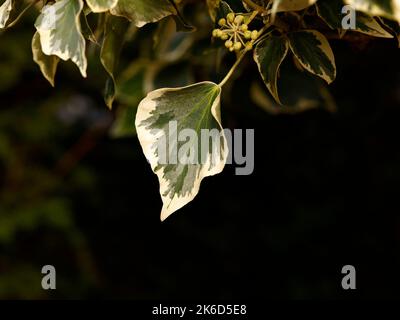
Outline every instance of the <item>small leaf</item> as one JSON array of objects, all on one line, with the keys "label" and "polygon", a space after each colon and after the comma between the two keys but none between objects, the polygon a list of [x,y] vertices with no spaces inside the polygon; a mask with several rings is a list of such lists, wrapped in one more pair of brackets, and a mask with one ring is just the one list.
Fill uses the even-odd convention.
[{"label": "small leaf", "polygon": [[300,64],[308,71],[324,79],[328,84],[334,81],[336,74],[335,58],[328,41],[322,34],[314,30],[304,30],[302,31],[294,32],[289,34],[289,44],[292,51]]},{"label": "small leaf", "polygon": [[130,23],[125,19],[120,17],[116,17],[111,15],[107,15],[106,20],[104,34],[104,38],[101,50],[100,57],[101,62],[106,70],[110,77],[106,82],[105,97],[105,101],[108,107],[111,109],[114,100],[116,87],[114,74],[117,66],[124,41],[123,42],[123,37]]},{"label": "small leaf", "polygon": [[272,7],[272,13],[280,12],[295,11],[299,11],[311,6],[317,2],[317,0],[275,0]]},{"label": "small leaf", "polygon": [[118,0],[86,0],[88,7],[95,13],[105,12],[108,11],[116,6],[118,2]]},{"label": "small leaf", "polygon": [[42,51],[40,40],[40,36],[38,32],[36,32],[33,37],[32,41],[32,45],[33,59],[39,66],[41,71],[44,76],[50,83],[54,88],[54,78],[56,73],[57,67],[59,61],[59,57],[52,55],[45,55]]},{"label": "small leaf", "polygon": [[364,13],[360,12],[358,12],[356,16],[357,16],[356,23],[356,31],[372,36],[376,37],[389,38],[393,38],[393,36],[380,26],[380,24],[372,17],[371,17]]},{"label": "small leaf", "polygon": [[288,52],[289,47],[288,42],[286,38],[282,36],[271,36],[267,38],[262,40],[257,46],[254,51],[254,59],[258,66],[259,71],[268,89],[274,98],[278,103],[281,103],[279,98],[277,86],[277,82],[279,70],[281,64],[285,58]]},{"label": "small leaf", "polygon": [[0,28],[4,28],[5,27],[10,15],[10,13],[12,9],[12,0],[6,0],[0,7]]},{"label": "small leaf", "polygon": [[[143,151],[153,170],[158,176],[163,204],[161,215],[161,220],[165,219],[174,212],[193,200],[199,191],[201,181],[205,177],[220,173],[223,169],[227,160],[228,149],[226,139],[221,125],[220,108],[220,99],[221,89],[217,84],[210,82],[202,82],[190,86],[172,89],[161,89],[151,92],[139,105],[135,122],[137,132]],[[204,152],[199,152],[205,145],[199,146],[199,142],[180,138],[186,128],[195,132],[197,137],[201,137],[202,129],[215,130],[218,134],[219,143],[210,143]],[[186,162],[181,160],[186,157],[192,157],[192,161]],[[195,139],[203,142],[205,139]],[[168,147],[164,142],[168,141]]]},{"label": "small leaf", "polygon": [[86,77],[87,61],[85,53],[86,43],[81,31],[80,16],[83,6],[83,0],[60,0],[53,4],[44,6],[40,14],[35,23],[35,27],[40,35],[40,40],[43,53],[47,55],[55,55],[65,61],[70,59],[78,66],[83,77]]},{"label": "small leaf", "polygon": [[138,27],[143,27],[146,23],[156,22],[167,16],[177,14],[177,13],[173,5],[167,0],[119,0],[117,4],[114,8],[110,10],[111,14],[125,17],[134,23]]},{"label": "small leaf", "polygon": [[400,0],[345,0],[346,3],[352,6],[355,10],[362,11],[366,13],[371,16],[381,16],[399,21],[400,21]]}]

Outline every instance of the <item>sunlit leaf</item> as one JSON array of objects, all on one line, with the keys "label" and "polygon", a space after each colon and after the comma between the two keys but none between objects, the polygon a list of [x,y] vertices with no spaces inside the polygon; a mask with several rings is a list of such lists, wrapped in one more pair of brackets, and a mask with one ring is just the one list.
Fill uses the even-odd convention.
[{"label": "sunlit leaf", "polygon": [[350,5],[357,10],[362,11],[372,16],[382,16],[400,21],[400,0],[345,0],[346,3]]},{"label": "sunlit leaf", "polygon": [[12,0],[6,0],[0,7],[0,28],[4,28],[5,27],[10,15],[10,13],[12,9]]},{"label": "sunlit leaf", "polygon": [[118,2],[118,0],[86,0],[87,4],[92,11],[96,13],[108,11],[116,6]]},{"label": "sunlit leaf", "polygon": [[[153,170],[157,174],[160,185],[160,192],[163,202],[161,216],[162,220],[191,201],[199,191],[201,181],[205,177],[220,173],[225,166],[228,151],[226,139],[221,126],[220,107],[220,101],[221,87],[211,82],[202,82],[191,86],[173,89],[161,89],[151,92],[139,105],[136,118],[136,129],[143,151]],[[199,151],[205,147],[199,143],[202,129],[214,130],[217,134],[218,143],[211,143],[205,148],[205,152]],[[184,129],[191,129],[198,136],[197,142],[190,138],[188,142]],[[193,160],[183,161],[190,158]],[[185,137],[181,138],[182,133]]]},{"label": "sunlit leaf", "polygon": [[83,0],[61,0],[43,7],[41,13],[35,22],[35,26],[40,36],[40,40],[43,53],[47,55],[55,55],[65,61],[70,59],[78,66],[83,77],[86,77],[87,61],[85,53],[86,43],[81,31],[80,16],[83,6]]},{"label": "sunlit leaf", "polygon": [[122,16],[127,18],[134,23],[137,27],[141,27],[148,23],[156,22],[167,16],[177,13],[173,5],[167,0],[119,0],[116,6],[112,9],[110,11],[113,15]]},{"label": "sunlit leaf", "polygon": [[293,11],[297,11],[302,10],[312,5],[318,1],[316,0],[275,0],[272,7],[272,11],[273,13],[280,12]]},{"label": "sunlit leaf", "polygon": [[38,32],[36,32],[33,37],[32,42],[32,47],[33,59],[39,66],[41,71],[45,78],[49,81],[52,86],[54,86],[54,78],[56,73],[57,67],[59,61],[59,57],[54,55],[47,55],[42,52],[40,41],[40,36]]}]

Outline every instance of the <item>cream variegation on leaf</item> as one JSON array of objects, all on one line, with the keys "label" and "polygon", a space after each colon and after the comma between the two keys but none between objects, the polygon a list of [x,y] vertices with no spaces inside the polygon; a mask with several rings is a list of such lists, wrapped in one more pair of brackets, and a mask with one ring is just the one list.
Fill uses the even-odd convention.
[{"label": "cream variegation on leaf", "polygon": [[[158,175],[163,206],[161,213],[161,220],[165,219],[174,212],[193,200],[199,191],[200,185],[203,178],[220,173],[223,169],[227,160],[228,152],[227,141],[221,126],[220,107],[220,99],[221,89],[219,85],[211,82],[202,82],[190,86],[172,89],[160,89],[149,93],[147,97],[139,104],[135,123],[138,137],[144,153],[154,172]],[[195,153],[196,149],[200,140],[202,129],[217,130],[219,143],[211,143],[205,154]],[[175,134],[179,137],[187,129],[193,129],[198,138],[197,144],[191,139],[184,141],[171,139]],[[194,155],[198,161],[186,162],[181,161],[182,157],[189,157]],[[175,152],[178,156],[178,161],[173,161]],[[170,124],[176,122],[176,127]],[[168,141],[168,146],[164,144]],[[159,147],[164,145],[164,149]]]},{"label": "cream variegation on leaf", "polygon": [[326,37],[316,30],[302,30],[288,34],[290,48],[300,64],[304,68],[308,71],[322,78],[329,84],[336,78],[336,71],[335,58],[332,50]]},{"label": "cream variegation on leaf", "polygon": [[12,9],[12,0],[6,0],[0,7],[0,28],[4,28],[5,27],[10,15],[10,13]]},{"label": "cream variegation on leaf", "polygon": [[84,5],[82,0],[59,0],[52,4],[47,5],[43,7],[41,13],[35,22],[35,26],[40,36],[40,41],[43,53],[47,55],[55,55],[64,61],[71,60],[78,66],[83,77],[86,77],[87,61],[85,53],[86,43],[81,31],[80,16]]}]

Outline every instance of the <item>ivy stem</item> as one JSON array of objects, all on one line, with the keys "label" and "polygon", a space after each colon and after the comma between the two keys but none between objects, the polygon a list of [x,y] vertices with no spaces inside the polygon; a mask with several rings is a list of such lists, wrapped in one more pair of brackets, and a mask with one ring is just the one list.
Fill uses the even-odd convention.
[{"label": "ivy stem", "polygon": [[246,54],[248,50],[246,48],[236,61],[235,63],[225,77],[219,84],[220,87],[223,87],[228,81],[236,69],[243,59]]}]

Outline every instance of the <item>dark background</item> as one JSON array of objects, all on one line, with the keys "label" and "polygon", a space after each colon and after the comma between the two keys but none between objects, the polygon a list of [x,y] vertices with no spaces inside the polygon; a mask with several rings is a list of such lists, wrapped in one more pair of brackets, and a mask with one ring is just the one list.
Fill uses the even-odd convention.
[{"label": "dark background", "polygon": [[[400,224],[399,209],[400,159],[399,141],[400,133],[400,64],[398,47],[394,40],[372,40],[362,46],[336,41],[332,42],[337,61],[338,77],[330,89],[337,102],[337,112],[331,113],[322,108],[294,115],[271,115],[252,103],[249,94],[250,78],[259,77],[249,58],[230,91],[223,96],[224,125],[231,128],[255,128],[255,172],[250,176],[234,176],[234,166],[227,166],[223,174],[205,179],[195,200],[162,223],[159,218],[161,206],[157,179],[146,162],[136,137],[114,139],[107,132],[115,116],[103,103],[101,93],[104,77],[99,70],[96,53],[91,56],[88,79],[81,79],[76,68],[67,62],[60,65],[55,89],[51,88],[31,59],[30,40],[34,31],[31,21],[0,35],[0,299],[95,298],[160,299],[254,299],[258,298],[307,299],[400,298]],[[40,287],[42,265],[53,264],[57,271],[57,290],[45,292]],[[357,291],[341,289],[341,268],[349,263],[357,269]],[[134,43],[124,52],[126,60],[136,55],[137,49]]]}]

